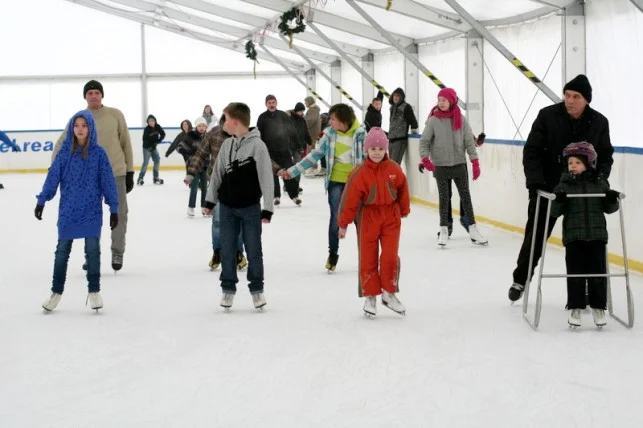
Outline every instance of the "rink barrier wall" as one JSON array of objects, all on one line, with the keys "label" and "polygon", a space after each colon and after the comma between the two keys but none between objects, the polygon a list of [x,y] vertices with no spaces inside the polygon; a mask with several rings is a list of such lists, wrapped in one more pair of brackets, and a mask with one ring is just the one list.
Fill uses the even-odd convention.
[{"label": "rink barrier wall", "polygon": [[[473,204],[477,222],[486,224],[523,235],[528,201],[522,164],[522,149],[525,141],[487,139],[478,150],[482,175],[477,181],[470,181]],[[614,164],[610,179],[611,187],[626,194],[626,198],[623,202],[629,266],[633,270],[643,273],[643,222],[636,221],[635,213],[643,211],[643,198],[638,198],[637,184],[643,182],[643,148],[629,147],[615,147]],[[45,173],[51,162],[52,149],[62,130],[28,131],[5,131],[9,137],[22,151],[14,152],[5,144],[0,144],[0,173]],[[419,162],[419,135],[409,136],[409,145],[404,167],[407,173],[412,202],[436,209],[438,205],[437,188],[430,172],[419,173],[417,166]],[[161,158],[161,170],[185,170],[183,159],[177,152],[166,158],[164,154],[171,142],[180,131],[179,127],[167,127],[165,140],[158,145]],[[623,259],[618,214],[607,215],[610,240],[608,245],[610,262],[623,267]],[[143,159],[142,138],[143,128],[130,128],[134,159],[138,171]],[[558,221],[549,242],[562,247],[561,228],[562,221]],[[455,187],[452,206],[459,207],[459,199]],[[460,215],[456,207],[453,214]]]}]

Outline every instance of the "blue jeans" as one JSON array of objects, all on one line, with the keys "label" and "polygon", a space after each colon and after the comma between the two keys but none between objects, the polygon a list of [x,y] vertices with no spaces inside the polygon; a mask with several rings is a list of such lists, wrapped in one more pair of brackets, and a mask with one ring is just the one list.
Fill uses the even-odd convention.
[{"label": "blue jeans", "polygon": [[[220,232],[221,234],[220,225],[220,204],[217,204],[213,210],[212,223],[212,244],[213,252],[221,248],[221,241]],[[237,240],[237,252],[244,252],[243,239],[243,235],[244,234],[240,233]]]},{"label": "blue jeans", "polygon": [[[89,292],[100,292],[100,238],[85,238],[85,256],[87,264],[87,279]],[[73,240],[59,240],[56,248],[55,255],[53,278],[51,291],[54,293],[63,294],[69,258],[72,247]]]},{"label": "blue jeans", "polygon": [[158,150],[155,148],[153,151],[143,148],[143,164],[142,164],[138,179],[141,180],[144,178],[149,162],[151,156],[154,164],[153,167],[153,178],[157,180],[159,176],[160,156]]},{"label": "blue jeans", "polygon": [[330,217],[328,233],[329,245],[329,253],[338,253],[339,243],[337,219],[341,197],[346,183],[334,182],[329,182],[327,191],[330,210]]},{"label": "blue jeans", "polygon": [[243,232],[243,240],[247,253],[248,266],[247,275],[250,293],[256,293],[263,292],[264,286],[264,272],[261,237],[262,231],[261,206],[258,204],[243,208],[232,208],[224,204],[219,203],[220,208],[221,242],[221,259],[222,271],[220,276],[221,286],[224,292],[236,293],[236,285],[238,281],[236,265],[237,241],[239,234]]},{"label": "blue jeans", "polygon": [[205,207],[207,190],[207,177],[205,171],[201,171],[196,173],[190,185],[190,191],[188,207],[195,208],[196,202],[197,193],[200,188],[201,194],[200,204],[201,208]]}]

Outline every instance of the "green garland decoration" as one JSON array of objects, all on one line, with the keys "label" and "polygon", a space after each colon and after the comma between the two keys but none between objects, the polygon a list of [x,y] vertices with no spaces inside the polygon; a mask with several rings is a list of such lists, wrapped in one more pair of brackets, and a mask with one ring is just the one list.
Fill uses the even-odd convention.
[{"label": "green garland decoration", "polygon": [[[293,34],[301,33],[305,30],[306,26],[303,21],[304,20],[304,16],[300,9],[294,8],[284,13],[280,18],[280,23],[278,27],[281,34],[289,37],[289,48],[293,49],[292,48],[293,40]],[[295,26],[291,28],[291,21],[295,20]]]},{"label": "green garland decoration", "polygon": [[254,43],[250,40],[249,39],[245,45],[246,57],[254,61],[253,68],[253,73],[255,80],[256,78],[256,65],[259,63],[257,59],[257,51],[256,51]]}]

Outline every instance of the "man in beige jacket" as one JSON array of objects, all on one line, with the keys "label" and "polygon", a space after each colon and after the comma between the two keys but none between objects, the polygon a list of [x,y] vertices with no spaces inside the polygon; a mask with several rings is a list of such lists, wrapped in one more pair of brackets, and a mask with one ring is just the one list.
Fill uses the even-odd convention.
[{"label": "man in beige jacket", "polygon": [[[115,108],[103,106],[102,101],[104,94],[103,88],[100,82],[91,79],[84,87],[83,93],[87,104],[87,108],[92,114],[96,123],[99,145],[104,148],[107,153],[117,185],[119,197],[119,220],[118,225],[111,233],[112,267],[116,272],[122,268],[125,249],[128,215],[127,194],[134,188],[134,174],[133,155],[129,131],[123,113]],[[53,160],[61,146],[67,131],[66,128],[59,138],[54,148],[52,159]]]}]

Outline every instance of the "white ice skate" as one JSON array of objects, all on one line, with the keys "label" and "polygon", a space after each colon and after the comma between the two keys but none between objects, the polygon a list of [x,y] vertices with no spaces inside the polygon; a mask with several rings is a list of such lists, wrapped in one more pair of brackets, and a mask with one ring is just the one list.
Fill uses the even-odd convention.
[{"label": "white ice skate", "polygon": [[438,238],[438,245],[441,247],[446,247],[449,237],[448,231],[448,227],[446,226],[442,226],[439,233]]},{"label": "white ice skate", "polygon": [[61,298],[61,294],[56,293],[52,293],[50,297],[44,302],[43,301],[42,307],[47,311],[51,311],[55,309],[59,303]]},{"label": "white ice skate", "polygon": [[87,299],[86,303],[87,305],[87,301],[89,301],[91,309],[98,311],[98,309],[104,308],[103,307],[103,303],[102,298],[99,292],[90,292]]},{"label": "white ice skate", "polygon": [[192,218],[193,216],[194,218],[195,212],[194,208],[190,207],[188,207],[187,213],[188,217]]},{"label": "white ice skate", "polygon": [[486,245],[488,244],[488,240],[478,231],[476,224],[473,224],[469,226],[469,231],[470,239],[471,239],[473,243],[480,245]]},{"label": "white ice skate", "polygon": [[265,297],[263,292],[259,292],[257,293],[252,293],[252,298],[254,306],[257,309],[263,310],[263,309],[266,304],[266,302]]},{"label": "white ice skate", "polygon": [[233,293],[228,292],[224,292],[221,299],[220,306],[226,309],[228,309],[232,307],[235,294]]},{"label": "white ice skate", "polygon": [[395,312],[402,315],[405,315],[405,306],[400,302],[395,293],[390,293],[386,291],[382,291],[382,295],[381,297],[383,305]]},{"label": "white ice skate", "polygon": [[376,301],[376,297],[374,296],[366,296],[364,305],[363,309],[365,313],[366,316],[375,316],[377,312]]},{"label": "white ice skate", "polygon": [[580,327],[581,325],[581,310],[579,309],[572,309],[567,312],[569,312],[568,321],[569,326],[573,328]]},{"label": "white ice skate", "polygon": [[592,313],[595,325],[600,328],[606,325],[606,323],[605,310],[601,309],[596,309],[592,308]]}]

